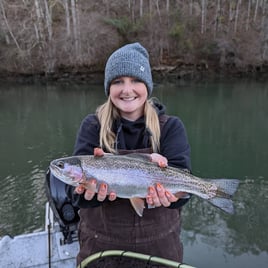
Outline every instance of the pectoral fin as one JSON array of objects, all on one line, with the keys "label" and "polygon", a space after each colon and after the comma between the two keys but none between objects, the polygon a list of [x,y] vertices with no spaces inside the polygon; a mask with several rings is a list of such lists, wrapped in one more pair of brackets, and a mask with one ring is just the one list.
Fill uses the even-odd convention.
[{"label": "pectoral fin", "polygon": [[136,213],[141,217],[143,216],[143,211],[145,207],[144,203],[144,199],[135,197],[136,198],[131,198],[130,201]]}]

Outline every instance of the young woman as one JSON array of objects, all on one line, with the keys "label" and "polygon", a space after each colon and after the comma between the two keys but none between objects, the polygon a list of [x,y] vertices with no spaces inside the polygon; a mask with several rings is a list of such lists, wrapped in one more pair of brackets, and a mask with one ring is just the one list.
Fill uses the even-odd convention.
[{"label": "young woman", "polygon": [[[99,147],[105,152],[124,154],[135,152],[150,153],[153,161],[184,169],[190,170],[190,148],[184,126],[179,118],[165,115],[165,109],[163,105],[149,98],[153,90],[153,85],[148,53],[145,48],[138,43],[132,43],[124,46],[114,52],[109,58],[106,65],[104,87],[108,100],[96,110],[96,114],[88,115],[83,121],[77,136],[74,155],[93,154],[94,148]],[[80,251],[77,257],[78,264],[84,259],[90,255],[100,251],[114,249],[132,251],[170,259],[182,262],[182,246],[180,240],[181,207],[186,203],[185,193],[172,194],[161,185],[149,187],[146,200],[147,204],[142,217],[138,216],[132,207],[129,200],[116,197],[116,193],[111,193],[107,197],[107,185],[103,184],[99,188],[97,194],[82,187],[73,188],[68,185],[67,192],[75,205],[80,207],[80,218],[79,231]],[[120,259],[120,266],[116,258],[108,258],[101,265],[92,267],[141,267],[134,261]],[[95,186],[96,182],[92,179],[89,183]]]}]

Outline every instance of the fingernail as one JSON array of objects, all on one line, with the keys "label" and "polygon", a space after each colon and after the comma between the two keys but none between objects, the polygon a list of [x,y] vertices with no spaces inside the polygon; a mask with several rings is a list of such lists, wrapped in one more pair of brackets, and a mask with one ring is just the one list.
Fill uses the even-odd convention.
[{"label": "fingernail", "polygon": [[101,188],[102,190],[106,190],[107,189],[107,185],[103,183],[102,185],[101,183]]},{"label": "fingernail", "polygon": [[159,164],[159,167],[163,168],[167,167],[166,163],[162,161],[159,161],[158,166]]},{"label": "fingernail", "polygon": [[77,187],[76,187],[75,191],[78,195],[79,194],[83,193],[84,189],[84,187],[83,186],[79,186]]},{"label": "fingernail", "polygon": [[159,183],[157,183],[156,186],[158,191],[162,191],[162,185]]},{"label": "fingernail", "polygon": [[150,194],[154,194],[155,192],[155,191],[153,187],[149,187],[149,192]]},{"label": "fingernail", "polygon": [[167,198],[170,198],[171,197],[170,193],[166,191],[165,194]]}]

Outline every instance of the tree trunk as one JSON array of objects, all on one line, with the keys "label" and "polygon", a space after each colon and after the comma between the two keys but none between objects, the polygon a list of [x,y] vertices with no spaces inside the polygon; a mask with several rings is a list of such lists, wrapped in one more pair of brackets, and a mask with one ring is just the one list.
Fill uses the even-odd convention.
[{"label": "tree trunk", "polygon": [[70,18],[70,14],[68,0],[63,0],[64,2],[65,15],[66,23],[66,33],[67,37],[71,37]]},{"label": "tree trunk", "polygon": [[79,48],[78,31],[77,15],[76,8],[76,4],[75,0],[71,0],[71,10],[73,26],[73,36],[74,42],[75,56],[76,60],[79,60],[80,55],[79,54]]},{"label": "tree trunk", "polygon": [[[22,50],[10,26],[7,19],[5,9],[3,4],[3,0],[0,0],[0,5],[2,13],[3,18],[6,25],[8,31],[16,46],[21,53]],[[8,40],[7,37],[6,40]]]},{"label": "tree trunk", "polygon": [[54,71],[55,63],[54,50],[53,46],[53,42],[52,37],[53,37],[52,26],[52,8],[48,6],[48,4],[47,0],[44,0],[45,8],[46,27],[48,32],[47,49],[47,54],[46,67],[47,71],[45,72],[50,73]]},{"label": "tree trunk", "polygon": [[143,15],[143,0],[140,0],[140,9],[139,7],[140,13],[139,11],[140,19]]},{"label": "tree trunk", "polygon": [[201,3],[201,34],[204,34],[206,30],[206,12],[207,4],[206,0],[202,0]]},{"label": "tree trunk", "polygon": [[189,15],[192,16],[193,12],[193,0],[188,1],[190,2],[189,5]]},{"label": "tree trunk", "polygon": [[214,32],[214,38],[216,38],[217,33],[219,25],[219,19],[220,5],[220,3],[221,5],[220,0],[217,0],[217,2],[215,16]]},{"label": "tree trunk", "polygon": [[238,21],[239,13],[239,9],[241,4],[241,0],[238,0],[236,8],[235,18],[234,33],[238,32],[237,31]]},{"label": "tree trunk", "polygon": [[251,6],[251,0],[248,0],[248,7],[247,14],[246,27],[246,31],[250,30],[249,29],[250,18]]},{"label": "tree trunk", "polygon": [[256,22],[258,10],[259,4],[259,0],[256,0],[256,4],[255,8],[254,17],[253,21]]}]

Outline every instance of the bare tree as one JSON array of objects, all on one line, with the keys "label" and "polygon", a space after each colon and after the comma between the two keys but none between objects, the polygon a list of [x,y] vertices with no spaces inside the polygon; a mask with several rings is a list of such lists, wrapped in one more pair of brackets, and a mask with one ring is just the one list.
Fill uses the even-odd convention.
[{"label": "bare tree", "polygon": [[141,18],[143,15],[143,0],[140,0],[140,8],[139,9],[140,11],[139,14]]},{"label": "bare tree", "polygon": [[248,0],[247,16],[246,25],[246,31],[250,30],[249,29],[250,18],[251,8],[251,0]]},{"label": "bare tree", "polygon": [[268,5],[267,0],[264,0],[262,6],[262,24],[261,22],[262,28],[262,44],[263,42],[262,49],[262,58],[265,62],[266,61],[268,60],[268,15],[267,17]]},{"label": "bare tree", "polygon": [[157,11],[159,17],[160,23],[161,21],[161,14],[159,6],[159,0],[156,0],[155,3]]},{"label": "bare tree", "polygon": [[214,38],[215,38],[217,34],[218,28],[220,22],[218,21],[220,20],[219,17],[220,9],[221,1],[219,0],[217,0],[217,2],[215,16],[214,32]]},{"label": "bare tree", "polygon": [[189,3],[189,15],[192,16],[193,12],[193,0],[190,0]]},{"label": "bare tree", "polygon": [[67,37],[70,37],[71,36],[71,32],[70,23],[71,25],[70,18],[70,14],[68,0],[63,0],[64,10],[65,10],[66,26],[66,31]]},{"label": "bare tree", "polygon": [[50,7],[47,1],[48,0],[44,0],[45,10],[45,22],[48,35],[47,42],[47,54],[48,52],[47,59],[47,65],[46,63],[47,68],[47,72],[51,73],[52,72],[54,71],[55,63],[54,51],[54,47],[52,37],[53,37],[52,22],[52,13],[53,3],[51,0],[51,5]]},{"label": "bare tree", "polygon": [[239,11],[241,9],[239,9],[241,4],[241,0],[238,0],[237,2],[235,16],[234,33],[235,32],[236,34],[237,30],[238,22],[239,15]]},{"label": "bare tree", "polygon": [[10,26],[6,15],[5,9],[3,4],[3,0],[0,0],[0,4],[2,15],[8,31],[15,44],[19,51],[23,51],[22,50]]},{"label": "bare tree", "polygon": [[166,10],[167,14],[169,14],[170,6],[170,1],[168,0],[166,0]]},{"label": "bare tree", "polygon": [[256,22],[257,15],[259,6],[259,0],[256,0],[255,10],[254,14],[254,18],[253,21]]},{"label": "bare tree", "polygon": [[71,0],[71,12],[72,16],[73,30],[74,43],[75,53],[76,58],[79,62],[80,58],[80,42],[78,18],[77,3],[75,0]]},{"label": "bare tree", "polygon": [[207,5],[207,0],[201,0],[201,33],[204,34],[206,30],[206,21]]}]

